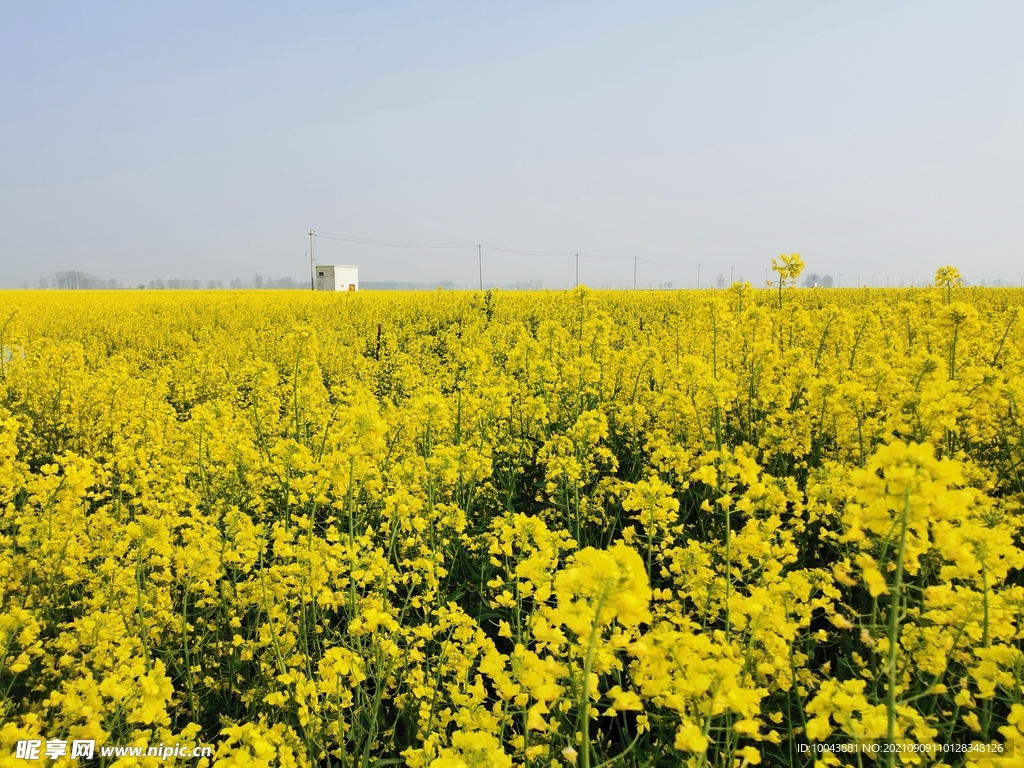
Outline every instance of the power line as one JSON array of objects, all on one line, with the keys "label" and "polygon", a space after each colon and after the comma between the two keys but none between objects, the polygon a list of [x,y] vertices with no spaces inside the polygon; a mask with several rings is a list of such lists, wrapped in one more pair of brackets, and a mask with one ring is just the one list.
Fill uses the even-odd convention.
[{"label": "power line", "polygon": [[[692,268],[695,264],[671,264],[639,256],[621,256],[571,251],[548,251],[511,247],[494,243],[472,242],[440,243],[411,242],[384,240],[361,237],[338,233],[310,230],[311,240],[311,257],[315,238],[322,237],[326,239],[373,246],[418,249],[449,249],[478,248],[479,283],[482,287],[482,248],[485,247],[498,252],[537,256],[574,258],[576,262],[576,283],[579,284],[579,258],[610,261],[634,261],[634,275],[638,261],[665,269],[682,272]],[[725,266],[703,265],[724,270]],[[731,278],[735,268],[734,264],[729,267]],[[697,264],[698,273],[701,265]]]},{"label": "power line", "polygon": [[489,243],[481,243],[482,246],[490,249],[504,252],[528,255],[549,256],[563,256],[568,257],[574,255],[574,252],[557,252],[530,250],[513,248]]},{"label": "power line", "polygon": [[621,256],[611,256],[591,254],[580,252],[579,256],[585,258],[603,260],[627,261],[632,259],[635,257]]},{"label": "power line", "polygon": [[318,231],[312,231],[315,236],[330,239],[356,243],[388,247],[420,248],[441,249],[478,247],[479,243],[458,243],[440,244],[414,243],[391,241],[374,240]]},{"label": "power line", "polygon": [[573,256],[574,252],[566,251],[558,252],[516,248],[479,241],[475,243],[421,243],[379,240],[319,231],[312,231],[315,236],[348,242],[388,247],[423,248],[436,249],[484,247],[499,251],[519,254],[545,256]]}]

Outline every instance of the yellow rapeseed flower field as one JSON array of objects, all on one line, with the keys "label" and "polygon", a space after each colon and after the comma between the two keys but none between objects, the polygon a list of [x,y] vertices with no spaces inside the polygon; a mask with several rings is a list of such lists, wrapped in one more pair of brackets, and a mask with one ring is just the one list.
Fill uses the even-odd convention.
[{"label": "yellow rapeseed flower field", "polygon": [[[952,272],[929,289],[794,290],[786,285],[791,258],[770,290],[512,293],[0,292],[0,767],[34,764],[15,756],[18,741],[95,739],[98,744],[210,744],[214,757],[188,762],[198,766],[406,765],[412,768],[599,766],[897,765],[1006,766],[1024,764],[1024,584],[1024,321],[1020,289],[966,289]],[[118,763],[161,765],[156,757]]]}]

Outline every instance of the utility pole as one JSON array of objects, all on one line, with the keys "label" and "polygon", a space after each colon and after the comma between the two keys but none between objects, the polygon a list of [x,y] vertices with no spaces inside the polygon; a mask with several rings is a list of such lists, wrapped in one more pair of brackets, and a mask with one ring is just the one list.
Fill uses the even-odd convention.
[{"label": "utility pole", "polygon": [[734,267],[730,267],[730,286],[732,285],[734,281],[733,277],[734,271]]},{"label": "utility pole", "polygon": [[839,273],[838,280],[838,288],[841,288],[841,273]]},{"label": "utility pole", "polygon": [[578,287],[579,285],[579,256],[578,251],[575,255],[575,269],[576,273],[575,280],[575,286]]},{"label": "utility pole", "polygon": [[314,245],[314,241],[315,233],[313,229],[310,229],[309,235],[310,239],[310,249],[311,271],[311,290],[315,291],[315,278]]},{"label": "utility pole", "polygon": [[479,278],[479,288],[482,292],[482,244],[478,242],[478,256]]},{"label": "utility pole", "polygon": [[636,290],[637,286],[637,257],[634,257],[634,282],[633,289]]},{"label": "utility pole", "polygon": [[697,278],[697,282],[696,287],[698,291],[700,288],[700,275],[701,265],[702,264],[698,263]]}]

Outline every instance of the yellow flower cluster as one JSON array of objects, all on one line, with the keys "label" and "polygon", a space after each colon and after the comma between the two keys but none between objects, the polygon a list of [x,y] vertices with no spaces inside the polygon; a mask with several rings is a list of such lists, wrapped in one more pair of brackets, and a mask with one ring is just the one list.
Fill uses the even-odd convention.
[{"label": "yellow flower cluster", "polygon": [[[902,764],[1024,766],[1024,323],[1018,316],[1024,291],[964,289],[955,269],[943,268],[934,287],[912,290],[787,291],[804,265],[794,254],[777,261],[778,289],[640,293],[269,293],[0,293],[0,766],[27,764],[14,755],[20,739],[95,739],[99,745],[213,745],[200,766],[408,765],[413,768]],[[968,751],[818,751],[808,742],[859,745],[1016,745],[1015,755],[995,760]]]}]

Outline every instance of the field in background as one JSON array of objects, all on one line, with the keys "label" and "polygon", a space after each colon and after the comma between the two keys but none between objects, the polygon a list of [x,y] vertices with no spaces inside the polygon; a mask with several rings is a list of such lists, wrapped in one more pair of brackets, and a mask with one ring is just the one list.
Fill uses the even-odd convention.
[{"label": "field in background", "polygon": [[[990,764],[956,745],[1017,742],[1017,756],[991,765],[1024,764],[1022,528],[1024,437],[1024,292],[1017,289],[771,291],[736,288],[704,292],[396,293],[0,293],[0,764],[11,764],[18,739],[93,739],[112,744],[214,744],[216,765],[598,766],[814,765],[808,742],[878,744],[902,740],[944,765]],[[836,765],[886,764],[894,754],[837,754]]]}]

